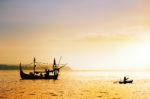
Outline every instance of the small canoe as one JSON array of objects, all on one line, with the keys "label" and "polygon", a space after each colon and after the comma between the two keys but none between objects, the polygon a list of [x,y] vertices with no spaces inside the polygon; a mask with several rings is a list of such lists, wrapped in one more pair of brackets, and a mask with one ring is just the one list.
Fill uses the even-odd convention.
[{"label": "small canoe", "polygon": [[132,80],[128,80],[126,81],[119,81],[119,85],[120,84],[132,83],[134,81]]}]

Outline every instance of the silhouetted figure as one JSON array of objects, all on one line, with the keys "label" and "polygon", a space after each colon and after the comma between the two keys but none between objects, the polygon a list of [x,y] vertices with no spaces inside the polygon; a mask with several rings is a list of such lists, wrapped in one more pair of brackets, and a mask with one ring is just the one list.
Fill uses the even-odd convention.
[{"label": "silhouetted figure", "polygon": [[45,78],[49,78],[49,72],[51,72],[47,69],[45,69]]},{"label": "silhouetted figure", "polygon": [[44,74],[40,73],[40,77],[43,77],[43,75]]},{"label": "silhouetted figure", "polygon": [[33,77],[35,75],[33,74],[35,73],[31,72],[28,74]]},{"label": "silhouetted figure", "polygon": [[128,78],[125,76],[124,77],[124,84],[125,84]]}]

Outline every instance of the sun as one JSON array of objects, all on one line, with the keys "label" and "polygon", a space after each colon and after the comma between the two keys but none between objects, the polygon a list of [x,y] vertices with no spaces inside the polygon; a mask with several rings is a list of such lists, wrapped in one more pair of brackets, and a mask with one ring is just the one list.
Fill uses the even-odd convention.
[{"label": "sun", "polygon": [[145,66],[150,65],[150,42],[142,42],[138,43],[129,47],[124,49],[120,54],[120,56],[121,60],[125,60],[123,61],[124,63],[124,65],[129,66],[133,66],[131,67],[136,68],[141,67],[141,68]]}]

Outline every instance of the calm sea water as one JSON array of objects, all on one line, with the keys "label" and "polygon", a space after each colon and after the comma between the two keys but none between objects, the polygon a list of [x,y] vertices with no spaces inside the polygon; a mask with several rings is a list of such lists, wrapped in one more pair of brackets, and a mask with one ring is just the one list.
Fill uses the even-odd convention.
[{"label": "calm sea water", "polygon": [[[58,80],[21,80],[19,75],[19,71],[0,71],[0,99],[150,99],[150,73],[148,72],[117,72],[113,71],[109,72],[95,71],[78,71],[64,72],[60,72],[60,76],[59,76]],[[124,77],[125,75],[128,76],[134,80],[133,84],[122,84],[114,83]]]}]

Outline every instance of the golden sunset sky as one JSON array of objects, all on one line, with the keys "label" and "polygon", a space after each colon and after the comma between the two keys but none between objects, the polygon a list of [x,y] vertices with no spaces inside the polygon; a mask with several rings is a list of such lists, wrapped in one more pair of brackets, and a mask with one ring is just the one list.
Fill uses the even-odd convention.
[{"label": "golden sunset sky", "polygon": [[1,0],[0,3],[0,64],[17,64],[21,61],[23,63],[30,63],[35,56],[38,61],[48,62],[52,62],[55,56],[58,61],[60,56],[63,56],[62,63],[68,63],[69,66],[73,68],[89,69],[116,68],[126,69],[129,68],[149,68],[150,66],[150,1],[148,0]]}]

